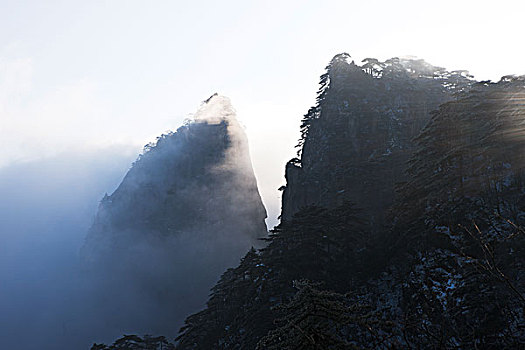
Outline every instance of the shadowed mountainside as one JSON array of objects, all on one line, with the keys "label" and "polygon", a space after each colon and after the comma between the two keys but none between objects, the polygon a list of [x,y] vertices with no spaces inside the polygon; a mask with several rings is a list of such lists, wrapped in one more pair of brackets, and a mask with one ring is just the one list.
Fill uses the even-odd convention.
[{"label": "shadowed mountainside", "polygon": [[364,214],[375,227],[384,223],[386,212],[393,201],[396,183],[405,180],[404,172],[406,163],[414,149],[413,138],[418,135],[430,118],[430,113],[441,104],[454,98],[454,94],[468,89],[473,81],[466,71],[447,72],[444,68],[433,66],[422,60],[393,58],[383,62],[370,58],[365,59],[361,66],[354,63],[348,54],[340,54],[335,56],[326,68],[326,73],[321,76],[317,104],[308,111],[302,120],[299,158],[293,159],[286,166],[286,185],[283,189],[282,210],[282,220],[289,220],[302,207],[314,204],[332,208],[346,201],[357,203],[365,210]]},{"label": "shadowed mountainside", "polygon": [[283,222],[271,231],[267,248],[249,251],[236,268],[227,270],[213,289],[207,308],[187,318],[178,338],[178,349],[302,349],[481,348],[518,348],[525,340],[523,308],[525,302],[524,265],[525,238],[523,168],[525,110],[523,102],[525,86],[523,77],[504,77],[499,83],[475,82],[463,72],[446,72],[419,61],[389,60],[359,67],[344,54],[335,57],[322,77],[317,106],[311,109],[304,120],[301,156],[287,165],[287,184],[283,197]]}]

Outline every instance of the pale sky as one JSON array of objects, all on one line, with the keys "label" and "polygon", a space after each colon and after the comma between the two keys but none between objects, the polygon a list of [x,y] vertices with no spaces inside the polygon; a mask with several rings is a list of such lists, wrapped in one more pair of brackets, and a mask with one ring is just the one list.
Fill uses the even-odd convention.
[{"label": "pale sky", "polygon": [[132,145],[139,154],[141,147],[163,132],[176,129],[214,91],[230,97],[248,134],[254,166],[263,197],[270,214],[269,225],[275,224],[279,209],[280,194],[276,189],[284,183],[284,164],[294,154],[302,116],[314,102],[319,76],[333,55],[347,51],[357,62],[366,57],[385,59],[396,56],[413,55],[449,69],[467,69],[478,79],[497,80],[505,74],[525,74],[525,48],[523,44],[525,5],[524,1],[285,1],[22,1],[0,1],[0,168],[14,161],[37,159],[65,151],[101,148],[116,144]]}]

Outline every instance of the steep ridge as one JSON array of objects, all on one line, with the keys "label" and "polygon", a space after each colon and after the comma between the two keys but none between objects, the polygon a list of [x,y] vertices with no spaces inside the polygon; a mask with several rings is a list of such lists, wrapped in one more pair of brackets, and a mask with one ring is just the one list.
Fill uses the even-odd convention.
[{"label": "steep ridge", "polygon": [[82,251],[86,268],[98,283],[102,323],[117,336],[125,332],[172,333],[188,313],[195,311],[204,304],[208,291],[224,269],[234,265],[250,247],[260,245],[258,239],[267,235],[265,222],[266,212],[260,197],[251,164],[246,137],[242,128],[237,121],[229,99],[216,94],[205,101],[193,118],[176,131],[160,136],[155,143],[146,146],[144,152],[132,166],[114,193],[103,197]]},{"label": "steep ridge", "polygon": [[422,60],[393,58],[383,62],[370,58],[365,59],[361,66],[354,63],[348,54],[340,54],[335,56],[326,68],[326,72],[321,78],[317,104],[308,111],[302,122],[299,158],[293,159],[286,166],[286,185],[284,189],[282,203],[282,220],[288,220],[304,206],[315,204],[327,207],[334,207],[349,199],[364,209],[366,218],[376,226],[384,223],[386,211],[393,202],[395,183],[405,180],[404,171],[406,162],[414,149],[413,139],[429,120],[431,111],[436,109],[441,103],[453,99],[454,94],[468,89],[473,80],[466,71],[449,72],[442,68],[433,66]]}]

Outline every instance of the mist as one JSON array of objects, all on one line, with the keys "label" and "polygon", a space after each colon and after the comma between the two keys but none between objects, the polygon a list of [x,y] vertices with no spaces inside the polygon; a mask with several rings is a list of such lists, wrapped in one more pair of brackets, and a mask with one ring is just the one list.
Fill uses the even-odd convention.
[{"label": "mist", "polygon": [[79,271],[78,253],[101,196],[118,185],[136,152],[134,146],[114,146],[85,152],[63,153],[53,157],[8,165],[0,169],[0,293],[0,336],[6,348],[32,349],[61,348],[66,344],[85,347],[88,335],[86,331],[86,309],[82,302],[89,293]]},{"label": "mist", "polygon": [[173,339],[187,316],[204,307],[210,289],[226,269],[235,265],[251,246],[262,246],[258,239],[266,235],[266,212],[260,197],[251,164],[246,136],[235,118],[235,111],[226,97],[213,95],[196,113],[193,121],[188,121],[176,131],[158,137],[156,142],[148,144],[137,159],[136,146],[117,146],[85,152],[72,152],[32,161],[15,163],[0,169],[0,208],[2,212],[0,224],[0,295],[0,335],[9,348],[37,349],[88,348],[94,343],[110,342],[124,334],[163,334]]}]

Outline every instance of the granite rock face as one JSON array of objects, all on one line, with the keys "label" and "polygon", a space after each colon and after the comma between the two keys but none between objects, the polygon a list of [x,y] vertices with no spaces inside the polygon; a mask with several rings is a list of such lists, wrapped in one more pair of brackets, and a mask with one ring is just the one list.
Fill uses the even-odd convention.
[{"label": "granite rock face", "polygon": [[303,120],[300,158],[292,159],[286,166],[286,185],[283,192],[282,219],[289,220],[302,207],[314,204],[332,208],[347,200],[357,204],[365,210],[367,219],[374,225],[383,223],[387,208],[393,203],[395,184],[405,180],[404,173],[406,163],[414,149],[414,139],[430,119],[430,113],[443,103],[452,99],[455,93],[468,89],[473,81],[466,71],[448,72],[442,68],[433,66],[421,60],[395,58],[382,62],[375,59],[366,59],[361,66],[355,64],[347,54],[339,54],[333,58],[322,77],[316,105],[310,109]]}]

